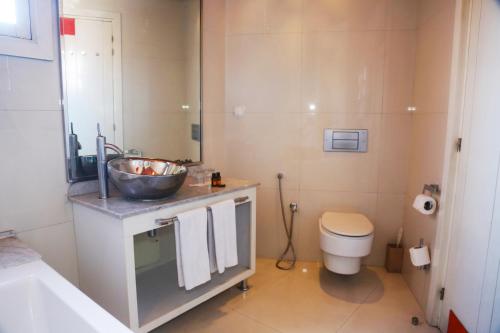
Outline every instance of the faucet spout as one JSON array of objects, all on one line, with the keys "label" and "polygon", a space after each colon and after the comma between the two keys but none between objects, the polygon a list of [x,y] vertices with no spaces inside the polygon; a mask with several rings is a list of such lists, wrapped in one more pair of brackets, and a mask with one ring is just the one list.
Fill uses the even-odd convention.
[{"label": "faucet spout", "polygon": [[106,149],[113,150],[119,154],[123,155],[123,150],[117,146],[110,143],[106,143],[106,136],[101,135],[99,123],[97,126],[98,134],[96,138],[97,160],[98,181],[99,193],[99,198],[104,199],[109,197],[108,179],[107,168],[107,160]]},{"label": "faucet spout", "polygon": [[121,155],[124,155],[124,151],[117,146],[113,144],[109,143],[105,143],[105,144],[104,148],[112,150]]}]

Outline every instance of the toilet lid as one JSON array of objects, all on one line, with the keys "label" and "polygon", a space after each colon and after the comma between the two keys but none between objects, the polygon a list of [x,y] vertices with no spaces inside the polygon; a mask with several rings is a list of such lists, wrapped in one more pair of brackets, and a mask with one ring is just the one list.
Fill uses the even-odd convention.
[{"label": "toilet lid", "polygon": [[369,235],[374,231],[374,227],[367,217],[361,214],[349,213],[325,212],[321,218],[321,223],[324,228],[330,232],[340,235],[345,236],[357,237]]}]

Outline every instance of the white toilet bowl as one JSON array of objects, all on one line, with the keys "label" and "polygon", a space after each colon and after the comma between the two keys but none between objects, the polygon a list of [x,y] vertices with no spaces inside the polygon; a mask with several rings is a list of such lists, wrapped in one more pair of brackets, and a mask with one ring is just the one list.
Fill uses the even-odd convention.
[{"label": "white toilet bowl", "polygon": [[374,228],[371,222],[363,214],[329,212],[325,212],[319,220],[320,242],[320,247],[323,253],[324,264],[327,269],[333,272],[341,274],[350,275],[358,273],[360,269],[362,258],[370,254],[374,235]]}]

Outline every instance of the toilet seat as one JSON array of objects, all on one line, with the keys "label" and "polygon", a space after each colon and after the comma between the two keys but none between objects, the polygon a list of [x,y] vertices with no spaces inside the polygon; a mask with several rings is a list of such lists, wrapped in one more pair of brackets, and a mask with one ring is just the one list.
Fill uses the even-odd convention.
[{"label": "toilet seat", "polygon": [[348,213],[329,212],[325,212],[321,218],[321,225],[325,230],[329,232],[340,236],[349,237],[363,237],[372,234],[374,230],[372,223],[362,214]]}]

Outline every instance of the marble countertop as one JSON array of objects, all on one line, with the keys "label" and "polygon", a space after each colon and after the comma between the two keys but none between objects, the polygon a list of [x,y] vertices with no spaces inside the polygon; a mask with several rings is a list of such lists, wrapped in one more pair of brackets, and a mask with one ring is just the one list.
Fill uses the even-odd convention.
[{"label": "marble countertop", "polygon": [[30,248],[15,237],[10,237],[8,238],[0,239],[0,269],[12,267],[17,266],[38,260],[42,257],[39,254]]},{"label": "marble countertop", "polygon": [[112,216],[121,219],[157,210],[208,198],[258,186],[260,184],[252,181],[226,178],[222,180],[227,186],[223,188],[219,188],[206,186],[190,186],[195,181],[189,176],[179,191],[173,195],[164,199],[149,201],[130,200],[124,197],[115,189],[110,189],[110,197],[106,199],[99,199],[97,193],[91,193],[79,195],[70,195],[69,200],[75,203],[94,209]]}]

